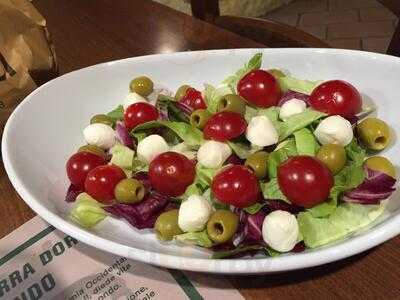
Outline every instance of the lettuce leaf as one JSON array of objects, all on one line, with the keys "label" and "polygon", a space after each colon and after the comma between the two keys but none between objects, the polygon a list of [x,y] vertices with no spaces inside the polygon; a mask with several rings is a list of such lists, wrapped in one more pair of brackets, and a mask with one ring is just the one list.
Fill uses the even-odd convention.
[{"label": "lettuce leaf", "polygon": [[295,139],[296,147],[297,151],[299,155],[306,155],[315,156],[318,146],[319,146],[314,135],[310,130],[306,128],[303,128],[293,133]]},{"label": "lettuce leaf", "polygon": [[280,189],[277,178],[273,178],[268,182],[264,182],[266,183],[261,184],[261,187],[264,199],[277,200],[281,200],[290,203],[290,202],[282,192]]},{"label": "lettuce leaf", "polygon": [[229,86],[231,90],[232,93],[236,93],[237,82],[238,83],[242,77],[251,71],[255,70],[260,69],[262,62],[262,53],[257,53],[240,69],[237,71],[232,75],[226,78],[223,82],[223,84],[225,84]]},{"label": "lettuce leaf", "polygon": [[205,189],[209,187],[211,183],[213,178],[217,172],[219,170],[208,168],[203,167],[201,164],[197,164],[196,167],[196,175],[195,182],[199,184],[203,189]]},{"label": "lettuce leaf", "polygon": [[310,95],[315,88],[323,82],[321,81],[316,81],[304,80],[292,77],[287,75],[288,76],[283,76],[275,77],[278,79],[280,86],[283,91],[287,91],[289,90],[302,93],[309,95]]},{"label": "lettuce leaf", "polygon": [[121,144],[115,144],[110,150],[110,151],[112,155],[111,162],[112,163],[116,165],[125,170],[127,170],[131,171],[132,169],[132,160],[133,162],[135,152],[131,149]]},{"label": "lettuce leaf", "polygon": [[119,105],[118,107],[108,113],[107,112],[107,116],[113,119],[114,123],[119,120],[123,120],[124,118],[124,110],[122,105]]},{"label": "lettuce leaf", "polygon": [[297,151],[295,141],[295,140],[291,138],[284,141],[277,146],[276,150],[275,150],[269,154],[268,159],[268,170],[269,178],[275,178],[277,175],[277,169],[279,165],[291,156],[297,155]]},{"label": "lettuce leaf", "polygon": [[315,121],[328,115],[324,113],[314,110],[308,107],[304,112],[299,114],[293,115],[288,118],[283,122],[279,122],[279,127],[277,128],[279,133],[279,140],[282,141],[288,137],[296,131],[308,126]]},{"label": "lettuce leaf", "polygon": [[364,149],[358,144],[356,139],[355,138],[351,141],[352,142],[345,147],[347,157],[355,164],[358,165],[362,165],[366,157],[366,150]]},{"label": "lettuce leaf", "polygon": [[234,153],[241,159],[247,159],[247,157],[256,152],[262,149],[262,147],[254,146],[253,147],[244,143],[236,142],[228,142],[228,144]]},{"label": "lettuce leaf", "polygon": [[184,141],[186,145],[194,147],[199,147],[203,142],[203,135],[202,131],[184,122],[159,121],[151,121],[140,125],[136,127],[131,131],[131,135],[133,135],[137,132],[154,128],[162,127],[166,127],[173,131],[176,135]]},{"label": "lettuce leaf", "polygon": [[338,206],[336,210],[328,217],[324,218],[316,218],[308,211],[299,213],[298,218],[299,228],[307,247],[313,248],[321,246],[342,238],[368,225],[378,218],[383,213],[384,209],[384,205],[365,205],[349,203],[345,203]]},{"label": "lettuce leaf", "polygon": [[70,210],[69,218],[74,222],[85,228],[92,228],[106,217],[107,215],[106,211],[102,207],[104,206],[98,202],[86,193],[79,194],[74,203],[71,212]]},{"label": "lettuce leaf", "polygon": [[204,231],[198,232],[190,232],[178,235],[174,237],[175,240],[184,244],[192,245],[196,245],[202,247],[209,248],[213,246],[212,242],[208,236],[208,235],[205,229]]},{"label": "lettuce leaf", "polygon": [[253,215],[254,214],[258,213],[265,205],[265,203],[256,202],[256,203],[250,206],[243,208],[244,211],[248,213]]},{"label": "lettuce leaf", "polygon": [[209,84],[205,84],[205,101],[207,106],[207,110],[212,113],[216,113],[217,111],[218,103],[220,99],[224,96],[228,94],[231,94],[232,92],[231,88],[227,85],[226,84],[222,84],[216,87],[213,86]]}]

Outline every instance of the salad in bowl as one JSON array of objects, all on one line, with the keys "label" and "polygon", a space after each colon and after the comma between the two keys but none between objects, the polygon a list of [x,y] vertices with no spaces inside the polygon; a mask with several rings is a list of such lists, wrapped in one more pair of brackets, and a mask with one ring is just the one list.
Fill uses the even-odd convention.
[{"label": "salad in bowl", "polygon": [[159,88],[147,75],[134,78],[129,85],[129,92],[124,101],[108,113],[94,115],[83,131],[85,143],[66,162],[66,171],[71,184],[67,192],[66,201],[73,202],[70,213],[71,220],[86,228],[95,226],[107,217],[122,218],[130,224],[133,230],[152,230],[162,243],[188,244],[213,250],[212,258],[228,258],[257,253],[273,256],[288,252],[299,252],[309,248],[316,248],[343,239],[376,220],[384,211],[386,201],[395,190],[396,180],[395,166],[386,158],[378,154],[392,142],[390,127],[382,120],[369,116],[373,109],[364,104],[360,93],[351,83],[341,80],[311,81],[294,78],[287,71],[275,69],[261,70],[262,54],[256,54],[239,70],[216,86],[205,84],[203,91],[184,84],[174,93],[166,88]]}]

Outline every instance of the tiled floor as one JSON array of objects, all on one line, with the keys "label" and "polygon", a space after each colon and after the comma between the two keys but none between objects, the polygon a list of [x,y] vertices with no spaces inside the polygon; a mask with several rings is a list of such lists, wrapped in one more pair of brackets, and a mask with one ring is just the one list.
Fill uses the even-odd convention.
[{"label": "tiled floor", "polygon": [[336,48],[361,49],[366,51],[385,52],[398,21],[395,15],[375,0],[294,0],[293,2],[267,14],[266,17],[271,19],[297,27],[324,40]]}]

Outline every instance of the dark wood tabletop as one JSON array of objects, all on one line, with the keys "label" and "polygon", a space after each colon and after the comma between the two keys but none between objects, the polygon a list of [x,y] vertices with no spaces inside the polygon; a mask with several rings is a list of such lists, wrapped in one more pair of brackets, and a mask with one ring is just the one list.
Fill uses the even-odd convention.
[{"label": "dark wood tabletop", "polygon": [[[134,56],[169,52],[208,49],[262,47],[264,46],[248,39],[218,28],[166,7],[148,0],[56,0],[35,0],[34,4],[45,17],[55,45],[61,74],[97,63]],[[400,299],[400,236],[364,253],[335,263],[300,271],[244,277],[240,276],[231,276],[227,277],[246,299],[396,299]],[[4,236],[31,218],[35,215],[15,192],[3,168],[0,164],[0,237]],[[217,276],[210,276],[211,279],[219,280]]]}]

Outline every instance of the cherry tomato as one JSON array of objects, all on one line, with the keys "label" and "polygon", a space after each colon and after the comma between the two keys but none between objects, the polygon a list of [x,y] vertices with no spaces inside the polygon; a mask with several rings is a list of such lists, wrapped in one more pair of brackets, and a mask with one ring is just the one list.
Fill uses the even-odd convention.
[{"label": "cherry tomato", "polygon": [[310,208],[326,200],[334,183],[332,174],[326,166],[314,157],[304,155],[302,156],[293,156],[280,165],[278,169],[278,183],[283,193],[292,203],[305,208]]},{"label": "cherry tomato", "polygon": [[174,197],[183,194],[188,186],[193,183],[195,176],[195,165],[187,158],[183,155],[175,152],[164,152],[153,159],[150,164],[149,169],[149,177],[151,185],[157,192],[167,196]]},{"label": "cherry tomato", "polygon": [[323,83],[314,89],[314,90],[310,96],[310,106],[316,110],[324,112],[330,115],[341,115],[342,117],[349,118],[360,112],[362,107],[362,99],[360,94],[355,87],[346,81],[338,80],[331,80]]},{"label": "cherry tomato", "polygon": [[114,189],[118,182],[126,178],[124,171],[119,167],[115,165],[106,165],[97,167],[90,171],[86,178],[85,185],[85,191],[91,196],[98,201],[106,204],[110,204],[114,198]]},{"label": "cherry tomato", "polygon": [[151,121],[157,120],[159,116],[159,112],[158,112],[157,108],[152,105],[147,103],[139,102],[140,103],[135,103],[129,106],[126,110],[124,114],[125,124],[128,130],[130,130],[141,124]]},{"label": "cherry tomato", "polygon": [[251,104],[255,105],[259,107],[266,107],[276,106],[281,96],[281,90],[278,82],[274,76],[268,72],[263,70],[255,70],[247,74],[238,82],[237,89],[239,95],[245,99]]},{"label": "cherry tomato", "polygon": [[201,92],[193,88],[188,88],[185,95],[184,95],[180,101],[181,102],[193,108],[193,110],[202,109],[206,109],[206,105],[203,99]]},{"label": "cherry tomato", "polygon": [[241,114],[233,112],[224,111],[214,115],[207,121],[203,130],[204,137],[207,139],[210,139],[218,141],[224,141],[239,137],[241,135],[244,133],[247,127],[247,123]]},{"label": "cherry tomato", "polygon": [[83,187],[86,178],[88,173],[93,169],[98,166],[106,164],[105,159],[98,155],[92,153],[86,152],[78,152],[71,156],[67,162],[66,167],[67,175],[72,184],[79,187]]},{"label": "cherry tomato", "polygon": [[211,187],[214,195],[220,202],[238,207],[246,207],[252,205],[259,199],[260,191],[259,183],[256,177],[251,170],[244,166],[240,165],[233,165],[221,170],[213,179]]}]

